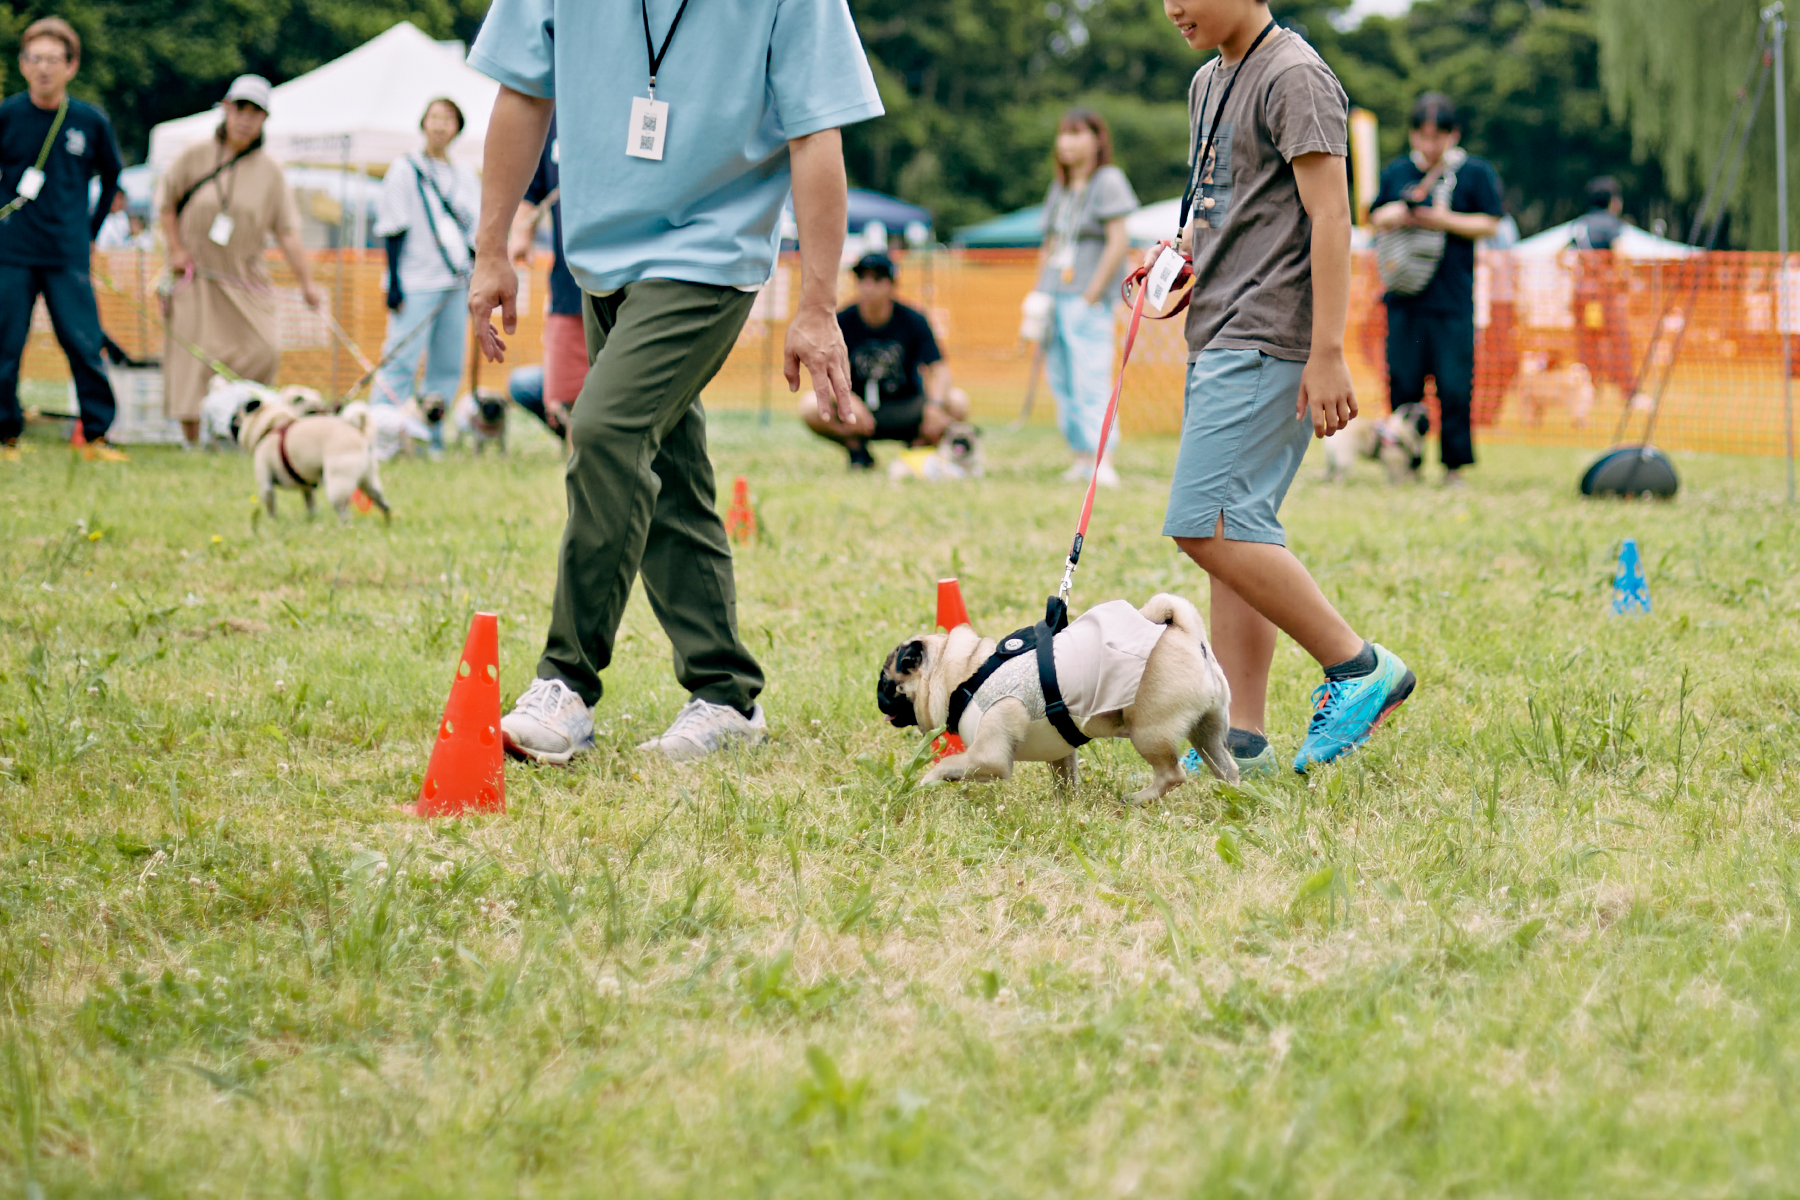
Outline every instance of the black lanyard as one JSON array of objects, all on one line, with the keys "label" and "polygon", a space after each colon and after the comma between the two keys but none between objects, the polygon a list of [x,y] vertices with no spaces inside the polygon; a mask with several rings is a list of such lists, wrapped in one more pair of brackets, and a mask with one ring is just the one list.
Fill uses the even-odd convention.
[{"label": "black lanyard", "polygon": [[659,68],[667,53],[676,30],[687,8],[688,0],[683,0],[664,40],[660,51],[655,50],[652,38],[646,0],[640,0],[644,29],[647,56],[649,68],[649,97],[654,100],[654,89]]},{"label": "black lanyard", "polygon": [[[1211,209],[1211,171],[1207,161],[1201,158],[1202,144],[1200,134],[1213,81],[1218,73],[1217,67],[1209,78],[1196,121],[1192,168],[1187,187],[1184,191],[1180,217],[1180,230],[1186,232],[1196,191],[1205,190],[1203,207]],[[1204,143],[1208,160],[1216,155],[1216,139],[1223,112],[1249,58],[1277,26],[1277,20],[1271,19],[1240,60],[1225,88]]]}]

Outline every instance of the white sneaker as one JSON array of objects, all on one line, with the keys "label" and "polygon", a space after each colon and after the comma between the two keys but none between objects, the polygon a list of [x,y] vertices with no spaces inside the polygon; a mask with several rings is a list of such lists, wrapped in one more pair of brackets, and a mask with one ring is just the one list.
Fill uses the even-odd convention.
[{"label": "white sneaker", "polygon": [[535,762],[564,766],[575,755],[593,748],[593,722],[590,708],[561,679],[536,679],[516,702],[513,711],[502,718],[501,727],[505,749],[514,755]]},{"label": "white sneaker", "polygon": [[751,717],[747,719],[733,707],[693,698],[681,711],[663,734],[639,744],[638,749],[659,751],[671,761],[689,761],[741,744],[761,744],[767,740],[767,729],[762,706],[754,706]]},{"label": "white sneaker", "polygon": [[1095,480],[1100,487],[1115,488],[1120,487],[1120,479],[1115,469],[1110,461],[1102,461],[1095,473]]},{"label": "white sneaker", "polygon": [[1093,473],[1093,462],[1083,459],[1077,459],[1060,477],[1063,482],[1076,482],[1085,483]]}]

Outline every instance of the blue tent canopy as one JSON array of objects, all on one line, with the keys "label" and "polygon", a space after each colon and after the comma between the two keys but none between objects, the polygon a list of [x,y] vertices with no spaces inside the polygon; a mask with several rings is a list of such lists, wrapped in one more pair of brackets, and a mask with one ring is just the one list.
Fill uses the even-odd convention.
[{"label": "blue tent canopy", "polygon": [[[853,188],[847,190],[847,233],[860,235],[869,223],[878,221],[893,235],[903,234],[908,225],[916,222],[930,229],[934,223],[930,211],[877,192]],[[791,195],[782,214],[783,239],[792,239],[795,235]]]},{"label": "blue tent canopy", "polygon": [[955,234],[954,243],[958,248],[994,248],[1035,247],[1041,244],[1043,236],[1043,205],[1037,205],[1015,211],[960,230]]}]

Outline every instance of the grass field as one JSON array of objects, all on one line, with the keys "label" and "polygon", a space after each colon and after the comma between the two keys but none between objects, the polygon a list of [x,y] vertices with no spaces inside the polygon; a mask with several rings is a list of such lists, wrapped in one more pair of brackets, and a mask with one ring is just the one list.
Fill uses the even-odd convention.
[{"label": "grass field", "polygon": [[[0,473],[0,1187],[23,1196],[1364,1196],[1775,1196],[1800,1192],[1800,867],[1799,539],[1776,461],[1683,457],[1687,489],[1673,505],[1588,504],[1573,494],[1581,454],[1492,449],[1467,493],[1318,483],[1310,461],[1285,513],[1295,546],[1359,628],[1405,655],[1422,688],[1368,749],[1336,768],[1236,790],[1195,782],[1143,811],[1118,802],[1143,768],[1124,742],[1090,746],[1082,794],[1065,800],[1036,765],[1003,786],[918,790],[916,740],[881,723],[871,689],[883,653],[929,620],[933,579],[959,573],[977,626],[998,633],[1033,619],[1057,577],[1078,500],[1047,430],[990,438],[988,481],[937,490],[845,476],[838,456],[795,432],[731,415],[714,424],[719,477],[752,480],[763,536],[738,558],[743,630],[767,668],[771,745],[715,763],[676,769],[632,749],[682,703],[648,605],[635,599],[597,717],[599,750],[568,771],[508,768],[506,816],[428,825],[406,818],[471,612],[499,612],[506,699],[529,680],[545,625],[562,504],[557,458],[541,437],[508,457],[388,466],[396,520],[305,521],[291,492],[277,521],[256,520],[247,459],[142,450],[124,468],[81,464],[47,440]],[[1120,455],[1127,486],[1100,498],[1077,603],[1175,590],[1206,604],[1198,574],[1157,537],[1173,443],[1135,440]],[[1272,732],[1278,751],[1294,752],[1316,670],[1286,641],[1278,652]],[[1609,616],[1611,563],[1623,536],[1642,545],[1657,609],[1648,619]]]}]

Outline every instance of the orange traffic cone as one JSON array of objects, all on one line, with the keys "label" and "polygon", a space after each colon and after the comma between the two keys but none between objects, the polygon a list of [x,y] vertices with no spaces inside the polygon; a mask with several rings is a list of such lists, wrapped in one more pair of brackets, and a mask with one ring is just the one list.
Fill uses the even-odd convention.
[{"label": "orange traffic cone", "polygon": [[727,511],[726,526],[728,535],[733,541],[746,542],[756,538],[756,517],[749,498],[747,479],[742,475],[735,477],[732,501]]},{"label": "orange traffic cone", "polygon": [[418,817],[456,816],[469,809],[484,812],[505,812],[503,753],[500,728],[497,615],[480,612],[474,614],[457,673],[451,688],[418,801],[408,809]]},{"label": "orange traffic cone", "polygon": [[87,444],[81,419],[77,418],[74,422],[69,445],[74,449],[84,448]]},{"label": "orange traffic cone", "polygon": [[[954,630],[959,625],[970,623],[957,578],[939,579],[937,586],[937,606],[936,625],[946,631]],[[950,755],[964,752],[965,747],[959,735],[952,731],[939,736],[935,744],[934,763]]]},{"label": "orange traffic cone", "polygon": [[359,488],[352,492],[351,502],[358,512],[365,515],[372,511],[373,505],[371,498]]}]

